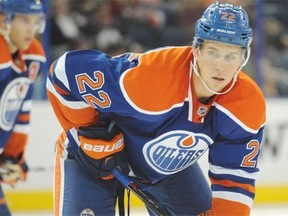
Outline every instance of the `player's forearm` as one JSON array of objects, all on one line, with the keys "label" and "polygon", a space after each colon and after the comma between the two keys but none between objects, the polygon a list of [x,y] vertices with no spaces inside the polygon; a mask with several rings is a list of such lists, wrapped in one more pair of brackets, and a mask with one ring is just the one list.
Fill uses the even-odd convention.
[{"label": "player's forearm", "polygon": [[13,132],[8,141],[5,147],[5,149],[3,153],[2,154],[9,157],[13,157],[16,158],[25,151],[26,146],[28,142],[28,134],[25,134]]}]

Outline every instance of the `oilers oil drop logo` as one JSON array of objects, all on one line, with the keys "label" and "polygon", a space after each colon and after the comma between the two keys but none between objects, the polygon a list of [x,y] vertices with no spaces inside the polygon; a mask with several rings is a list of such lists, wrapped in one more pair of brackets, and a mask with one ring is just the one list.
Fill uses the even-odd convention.
[{"label": "oilers oil drop logo", "polygon": [[7,85],[3,92],[1,96],[0,105],[0,128],[7,131],[11,130],[14,124],[18,114],[21,108],[21,106],[27,94],[31,82],[29,78],[25,77],[21,77],[16,79],[15,79]]},{"label": "oilers oil drop logo", "polygon": [[148,142],[144,145],[142,152],[146,161],[156,172],[167,175],[175,173],[180,171],[191,165],[200,158],[200,157],[207,149],[213,142],[211,138],[204,134],[197,133],[193,133],[188,131],[180,130],[176,130],[165,133],[155,139]]}]

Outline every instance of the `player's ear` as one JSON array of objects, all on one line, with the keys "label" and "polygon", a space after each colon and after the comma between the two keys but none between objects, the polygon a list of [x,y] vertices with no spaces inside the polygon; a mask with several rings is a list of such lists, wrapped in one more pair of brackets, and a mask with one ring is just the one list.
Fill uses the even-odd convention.
[{"label": "player's ear", "polygon": [[10,30],[10,25],[7,24],[7,19],[6,21],[7,17],[5,16],[6,15],[0,12],[0,34],[4,36],[8,36],[6,35],[9,34]]},{"label": "player's ear", "polygon": [[0,27],[1,29],[5,29],[6,27],[6,18],[5,14],[4,14],[0,12]]},{"label": "player's ear", "polygon": [[4,14],[0,12],[0,25],[2,25],[2,23],[5,23],[5,15]]}]

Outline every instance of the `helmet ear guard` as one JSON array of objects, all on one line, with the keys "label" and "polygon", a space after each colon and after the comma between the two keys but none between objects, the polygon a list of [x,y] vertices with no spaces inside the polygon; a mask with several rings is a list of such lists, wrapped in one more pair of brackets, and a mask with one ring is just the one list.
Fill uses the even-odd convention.
[{"label": "helmet ear guard", "polygon": [[251,47],[249,47],[245,49],[244,60],[240,68],[240,69],[246,65],[250,57],[251,49]]}]

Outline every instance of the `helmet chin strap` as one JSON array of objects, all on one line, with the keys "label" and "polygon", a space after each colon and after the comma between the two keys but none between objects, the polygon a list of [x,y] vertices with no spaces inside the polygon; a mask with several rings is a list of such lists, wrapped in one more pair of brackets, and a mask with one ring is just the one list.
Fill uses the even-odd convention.
[{"label": "helmet chin strap", "polygon": [[241,66],[239,68],[234,74],[231,85],[230,86],[226,91],[222,92],[217,92],[208,87],[208,86],[201,76],[198,70],[197,62],[195,53],[192,55],[194,56],[193,61],[192,67],[194,72],[201,81],[202,83],[209,92],[213,94],[220,95],[225,94],[231,90],[235,84],[237,80],[238,75],[241,69],[247,64],[250,54],[250,49],[251,48],[247,49],[246,59],[245,60]]}]

